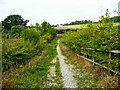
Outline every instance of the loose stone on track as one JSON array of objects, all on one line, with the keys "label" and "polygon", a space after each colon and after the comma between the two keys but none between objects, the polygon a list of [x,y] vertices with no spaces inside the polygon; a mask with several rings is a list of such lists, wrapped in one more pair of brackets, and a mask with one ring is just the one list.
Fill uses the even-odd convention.
[{"label": "loose stone on track", "polygon": [[57,49],[59,61],[60,63],[60,67],[63,78],[64,88],[77,88],[78,86],[77,87],[77,82],[73,76],[75,74],[68,68],[73,68],[71,67],[64,62],[64,59],[68,59],[66,57],[62,55],[59,45],[59,39],[58,42]]}]

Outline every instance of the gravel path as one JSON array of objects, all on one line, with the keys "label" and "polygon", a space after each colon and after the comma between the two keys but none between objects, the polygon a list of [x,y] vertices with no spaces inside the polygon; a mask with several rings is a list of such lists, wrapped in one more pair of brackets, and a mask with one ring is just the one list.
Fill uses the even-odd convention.
[{"label": "gravel path", "polygon": [[[55,77],[56,76],[55,69],[56,71],[55,66],[54,64],[54,66],[50,66],[49,73],[47,77],[48,77],[47,86],[49,87],[53,85],[53,86],[56,85],[57,85],[57,84],[52,77]],[[56,57],[50,62],[52,63],[56,63]]]},{"label": "gravel path", "polygon": [[[56,71],[55,66],[54,64],[54,66],[50,66],[50,71],[49,69],[50,72],[51,77],[52,76],[56,76],[55,69]],[[51,63],[56,63],[56,58],[54,58]]]},{"label": "gravel path", "polygon": [[60,67],[63,78],[64,88],[77,88],[78,86],[77,87],[77,82],[73,76],[75,74],[68,68],[73,68],[69,66],[64,62],[64,59],[68,59],[66,57],[62,55],[59,45],[59,39],[58,42],[57,49],[59,61],[60,63]]},{"label": "gravel path", "polygon": [[60,77],[56,74],[59,74],[56,72],[56,68],[57,58],[56,56],[51,62],[51,64],[54,64],[49,66],[50,68],[48,72],[47,79],[47,81],[44,87],[45,88],[59,88],[63,87],[63,84],[62,77]]}]

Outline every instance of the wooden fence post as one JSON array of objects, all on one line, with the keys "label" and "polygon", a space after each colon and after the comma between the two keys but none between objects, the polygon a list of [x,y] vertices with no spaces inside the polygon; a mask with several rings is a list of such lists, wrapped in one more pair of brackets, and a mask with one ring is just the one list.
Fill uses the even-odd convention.
[{"label": "wooden fence post", "polygon": [[93,66],[94,64],[94,57],[93,59]]},{"label": "wooden fence post", "polygon": [[111,52],[109,52],[109,57],[111,60]]}]

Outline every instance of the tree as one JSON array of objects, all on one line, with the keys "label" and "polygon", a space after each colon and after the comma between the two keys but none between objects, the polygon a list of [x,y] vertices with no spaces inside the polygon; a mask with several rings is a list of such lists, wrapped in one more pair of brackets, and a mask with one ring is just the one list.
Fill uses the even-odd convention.
[{"label": "tree", "polygon": [[55,29],[53,28],[52,27],[50,23],[46,21],[45,20],[42,24],[41,23],[42,27],[41,35],[43,35],[47,33],[49,33],[52,37],[51,36],[52,39],[56,37],[56,33],[57,34]]},{"label": "tree", "polygon": [[111,18],[111,21],[118,22],[120,22],[120,17],[119,16],[115,16]]},{"label": "tree", "polygon": [[86,20],[83,22],[87,23],[90,22]]},{"label": "tree", "polygon": [[42,30],[43,28],[42,33],[43,34],[44,34],[48,32],[48,31],[51,27],[50,23],[46,21],[45,21],[41,24],[42,26]]},{"label": "tree", "polygon": [[4,28],[5,29],[10,30],[12,26],[18,25],[25,26],[26,26],[26,25],[29,21],[30,20],[25,20],[19,15],[8,15],[10,16],[6,16],[8,17],[6,18],[2,21],[2,25]]},{"label": "tree", "polygon": [[35,28],[37,28],[37,30],[41,31],[42,28],[41,27],[39,24],[40,23],[35,23]]}]

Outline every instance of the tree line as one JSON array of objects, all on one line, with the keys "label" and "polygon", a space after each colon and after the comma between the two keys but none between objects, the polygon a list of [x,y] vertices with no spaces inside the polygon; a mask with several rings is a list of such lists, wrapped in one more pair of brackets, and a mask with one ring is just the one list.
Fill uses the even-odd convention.
[{"label": "tree line", "polygon": [[[73,25],[86,24],[90,22],[94,23],[98,23],[99,22],[95,22],[88,20],[82,20],[80,21],[76,20],[76,21],[68,23],[62,24],[59,25],[65,26],[69,25]],[[120,22],[120,16],[113,16],[115,17],[111,17],[110,20],[115,22],[116,23]],[[51,25],[54,27],[58,26],[59,24],[55,25]],[[102,21],[100,20],[99,20],[100,22]]]}]

